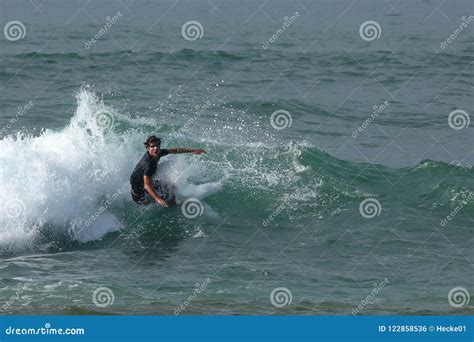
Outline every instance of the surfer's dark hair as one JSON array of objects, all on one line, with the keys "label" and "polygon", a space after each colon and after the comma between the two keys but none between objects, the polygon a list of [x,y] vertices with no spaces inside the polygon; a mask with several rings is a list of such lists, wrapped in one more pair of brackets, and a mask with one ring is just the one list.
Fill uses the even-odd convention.
[{"label": "surfer's dark hair", "polygon": [[161,139],[157,137],[154,135],[150,136],[149,136],[145,142],[144,144],[147,148],[151,143],[161,144]]}]

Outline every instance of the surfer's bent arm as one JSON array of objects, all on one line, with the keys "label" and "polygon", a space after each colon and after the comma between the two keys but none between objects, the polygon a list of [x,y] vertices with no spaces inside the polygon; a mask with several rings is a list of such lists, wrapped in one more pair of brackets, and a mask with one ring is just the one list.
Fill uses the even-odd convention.
[{"label": "surfer's bent arm", "polygon": [[207,152],[201,149],[197,149],[187,148],[178,147],[176,148],[169,148],[168,150],[170,154],[174,154],[189,153],[200,154],[205,153]]},{"label": "surfer's bent arm", "polygon": [[144,178],[144,188],[148,193],[156,202],[162,206],[166,207],[170,207],[169,206],[166,201],[159,197],[155,191],[152,186],[151,177],[145,175]]}]

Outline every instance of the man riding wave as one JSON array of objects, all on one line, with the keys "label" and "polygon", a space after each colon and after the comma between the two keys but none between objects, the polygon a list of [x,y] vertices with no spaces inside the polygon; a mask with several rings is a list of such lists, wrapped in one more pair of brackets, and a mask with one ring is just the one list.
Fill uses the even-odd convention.
[{"label": "man riding wave", "polygon": [[132,200],[139,204],[150,204],[153,200],[164,207],[169,207],[175,200],[174,196],[168,189],[158,182],[153,180],[153,177],[157,170],[157,165],[161,157],[171,154],[191,153],[198,154],[206,153],[203,149],[177,148],[161,149],[161,140],[157,137],[153,135],[147,138],[144,144],[147,151],[135,167],[130,178]]}]

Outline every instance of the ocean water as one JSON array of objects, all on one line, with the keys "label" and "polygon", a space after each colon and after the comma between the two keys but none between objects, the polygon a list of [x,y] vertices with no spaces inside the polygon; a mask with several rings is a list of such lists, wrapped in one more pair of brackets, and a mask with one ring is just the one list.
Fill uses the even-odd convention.
[{"label": "ocean water", "polygon": [[[474,4],[470,1],[267,1],[82,1],[36,0],[32,1],[0,1],[0,107],[0,303],[5,314],[329,314],[472,314],[473,254],[474,189],[473,172],[473,52]],[[190,147],[206,149],[206,155],[174,155],[161,158],[157,177],[176,187],[179,199],[190,205],[172,208],[138,207],[130,199],[128,178],[144,151],[142,143],[150,133],[162,137],[164,147]],[[18,34],[5,28],[13,21],[20,21]],[[369,21],[373,31],[360,30],[362,24]],[[184,24],[196,21],[188,32]]]}]

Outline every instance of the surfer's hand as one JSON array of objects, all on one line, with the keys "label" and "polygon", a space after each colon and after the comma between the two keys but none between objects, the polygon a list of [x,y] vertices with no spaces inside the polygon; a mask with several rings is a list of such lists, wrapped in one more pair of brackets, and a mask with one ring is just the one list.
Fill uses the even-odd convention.
[{"label": "surfer's hand", "polygon": [[206,151],[202,149],[197,149],[192,153],[197,154],[207,153],[206,152]]},{"label": "surfer's hand", "polygon": [[161,206],[165,207],[169,207],[168,203],[162,199],[159,199],[161,200],[157,201]]}]

